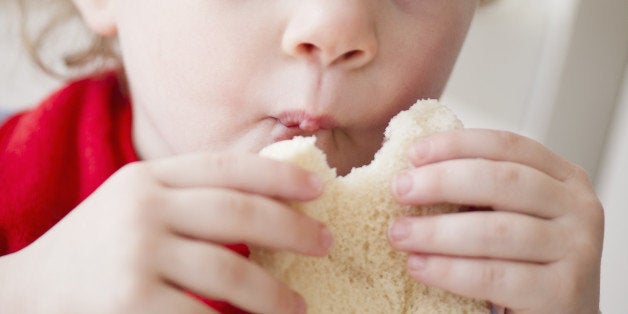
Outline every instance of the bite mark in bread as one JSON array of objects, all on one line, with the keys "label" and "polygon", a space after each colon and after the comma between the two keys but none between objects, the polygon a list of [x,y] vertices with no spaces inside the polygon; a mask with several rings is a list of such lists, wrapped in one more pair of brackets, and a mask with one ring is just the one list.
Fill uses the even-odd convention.
[{"label": "bite mark in bread", "polygon": [[461,207],[448,204],[433,206],[407,206],[396,203],[390,192],[391,180],[398,172],[411,166],[407,153],[410,144],[427,135],[438,132],[462,128],[462,124],[455,114],[435,100],[422,100],[393,118],[386,129],[384,143],[369,165],[353,169],[348,175],[342,177],[336,176],[336,170],[329,167],[324,153],[316,147],[314,137],[300,137],[270,145],[261,151],[260,155],[293,163],[321,175],[326,182],[323,195],[314,201],[301,203],[290,203],[293,207],[327,224],[334,235],[334,244],[328,256],[321,258],[305,256],[259,248],[251,248],[251,259],[259,264],[306,298],[309,313],[490,313],[490,306],[487,302],[466,298],[438,289],[425,286],[409,276],[406,269],[407,255],[392,248],[387,240],[387,229],[396,217],[411,215],[428,215],[455,212]]}]

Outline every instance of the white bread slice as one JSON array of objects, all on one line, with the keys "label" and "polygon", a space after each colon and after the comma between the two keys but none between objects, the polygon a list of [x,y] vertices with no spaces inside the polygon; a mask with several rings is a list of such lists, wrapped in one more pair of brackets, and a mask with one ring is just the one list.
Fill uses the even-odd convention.
[{"label": "white bread slice", "polygon": [[453,212],[460,208],[452,205],[426,206],[402,206],[395,202],[390,192],[391,179],[401,170],[409,168],[411,164],[407,156],[409,145],[424,136],[441,131],[462,128],[462,124],[451,111],[434,100],[423,100],[394,117],[385,131],[385,142],[369,165],[354,169],[344,177],[336,177],[336,170],[329,167],[324,153],[315,146],[315,137],[300,137],[270,145],[260,152],[262,156],[290,162],[320,174],[326,183],[323,195],[315,201],[302,203],[290,203],[293,207],[327,224],[334,235],[334,244],[329,255],[323,258],[310,257],[252,247],[251,258],[305,297],[309,313],[490,313],[490,305],[486,302],[464,298],[439,289],[428,287],[411,278],[406,271],[407,254],[394,250],[387,241],[387,230],[394,218],[405,215],[422,215]]}]

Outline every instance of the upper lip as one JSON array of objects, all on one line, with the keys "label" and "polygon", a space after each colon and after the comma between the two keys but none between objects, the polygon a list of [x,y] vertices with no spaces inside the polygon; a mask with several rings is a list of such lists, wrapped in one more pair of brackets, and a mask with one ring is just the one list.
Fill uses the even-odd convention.
[{"label": "upper lip", "polygon": [[329,130],[334,128],[338,125],[334,118],[328,115],[314,115],[302,110],[294,110],[292,111],[285,111],[277,115],[276,119],[283,125],[288,128],[297,128],[305,132],[312,133],[321,130]]}]

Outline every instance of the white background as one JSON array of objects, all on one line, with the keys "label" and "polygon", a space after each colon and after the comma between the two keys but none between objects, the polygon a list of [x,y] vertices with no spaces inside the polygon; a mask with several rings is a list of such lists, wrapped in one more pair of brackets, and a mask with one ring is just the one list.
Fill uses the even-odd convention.
[{"label": "white background", "polygon": [[[494,4],[479,10],[443,101],[452,107],[469,127],[488,127],[512,130],[533,137],[584,167],[595,181],[606,211],[606,233],[602,272],[601,309],[605,313],[628,313],[628,198],[628,73],[626,66],[628,46],[628,0],[499,0]],[[15,13],[10,2],[0,0],[0,111],[14,110],[37,102],[60,83],[45,76],[33,68],[19,43]]]}]

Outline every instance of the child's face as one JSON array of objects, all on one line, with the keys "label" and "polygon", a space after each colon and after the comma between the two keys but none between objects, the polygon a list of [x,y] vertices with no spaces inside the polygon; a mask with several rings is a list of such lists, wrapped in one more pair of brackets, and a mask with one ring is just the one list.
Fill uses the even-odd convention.
[{"label": "child's face", "polygon": [[134,102],[135,142],[140,154],[147,158],[198,151],[256,152],[270,143],[296,135],[317,134],[321,148],[327,152],[330,163],[344,173],[353,166],[367,163],[381,144],[383,131],[389,119],[399,111],[408,107],[418,98],[437,98],[441,95],[479,0],[189,0],[179,1],[131,0],[113,1],[112,22],[117,26],[125,66]]}]

